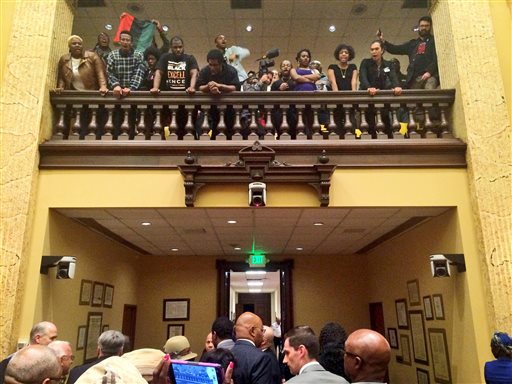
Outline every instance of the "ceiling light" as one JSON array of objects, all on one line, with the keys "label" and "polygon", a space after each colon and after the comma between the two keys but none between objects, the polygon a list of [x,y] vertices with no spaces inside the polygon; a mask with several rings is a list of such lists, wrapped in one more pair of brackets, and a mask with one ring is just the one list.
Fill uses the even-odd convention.
[{"label": "ceiling light", "polygon": [[297,247],[296,250],[299,251],[303,251],[304,248],[302,247]]},{"label": "ceiling light", "polygon": [[253,270],[251,271],[246,271],[245,274],[248,275],[266,275],[266,271],[257,270]]},{"label": "ceiling light", "polygon": [[322,226],[325,224],[322,222],[316,222],[312,225],[317,226]]},{"label": "ceiling light", "polygon": [[164,26],[163,24],[162,29],[164,32],[168,32],[169,30],[169,26],[165,25]]},{"label": "ceiling light", "polygon": [[247,281],[247,285],[250,286],[256,287],[260,286],[259,287],[263,286],[263,282],[261,281],[257,281],[253,280],[251,281]]},{"label": "ceiling light", "polygon": [[103,27],[107,30],[112,30],[113,28],[111,24],[107,24]]},{"label": "ceiling light", "polygon": [[251,32],[253,30],[253,26],[249,24],[250,25],[247,25],[245,29],[246,29],[247,32]]},{"label": "ceiling light", "polygon": [[141,225],[144,226],[151,226],[151,222],[142,222]]},{"label": "ceiling light", "polygon": [[235,247],[234,248],[235,251],[240,251],[241,249],[242,248],[237,246]]},{"label": "ceiling light", "polygon": [[172,248],[171,250],[172,252],[176,252],[180,250],[177,248]]},{"label": "ceiling light", "polygon": [[335,32],[336,30],[336,29],[335,25],[330,25],[328,29],[330,32]]},{"label": "ceiling light", "polygon": [[261,291],[262,290],[257,288],[256,288],[249,289],[249,292],[252,293],[260,293]]},{"label": "ceiling light", "polygon": [[235,224],[238,222],[235,220],[228,220],[227,223],[230,224]]}]

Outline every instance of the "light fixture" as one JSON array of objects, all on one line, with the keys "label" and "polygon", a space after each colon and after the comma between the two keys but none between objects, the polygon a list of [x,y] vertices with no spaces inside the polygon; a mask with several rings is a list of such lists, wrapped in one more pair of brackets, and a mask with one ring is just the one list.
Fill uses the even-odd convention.
[{"label": "light fixture", "polygon": [[297,247],[296,250],[299,251],[303,251],[304,248],[302,247]]},{"label": "light fixture", "polygon": [[172,248],[171,250],[172,252],[176,252],[180,250],[177,248]]},{"label": "light fixture", "polygon": [[247,285],[250,286],[255,287],[259,287],[263,286],[263,282],[258,280],[249,280],[248,282],[247,280]]},{"label": "light fixture", "polygon": [[330,25],[328,29],[330,32],[335,32],[336,30],[336,29],[335,25]]},{"label": "light fixture", "polygon": [[249,24],[248,24],[245,29],[246,29],[247,32],[251,32],[253,30],[253,26]]},{"label": "light fixture", "polygon": [[110,31],[110,30],[114,29],[113,28],[111,24],[106,24],[104,27],[105,29]]},{"label": "light fixture", "polygon": [[142,222],[141,225],[144,226],[150,226],[153,224],[150,222]]},{"label": "light fixture", "polygon": [[235,220],[228,220],[227,223],[230,224],[235,224],[238,222]]},{"label": "light fixture", "polygon": [[245,274],[248,275],[253,275],[251,276],[258,275],[264,275],[262,276],[266,275],[266,271],[256,270],[249,270],[251,271],[246,271]]},{"label": "light fixture", "polygon": [[316,222],[312,225],[317,226],[322,226],[325,224],[322,222]]},{"label": "light fixture", "polygon": [[169,31],[169,27],[168,25],[164,25],[163,24],[162,29],[164,32],[168,32]]},{"label": "light fixture", "polygon": [[240,251],[241,249],[242,248],[237,246],[235,247],[234,248],[235,251]]},{"label": "light fixture", "polygon": [[261,291],[261,289],[255,288],[251,289],[249,289],[249,292],[252,293],[260,293]]}]

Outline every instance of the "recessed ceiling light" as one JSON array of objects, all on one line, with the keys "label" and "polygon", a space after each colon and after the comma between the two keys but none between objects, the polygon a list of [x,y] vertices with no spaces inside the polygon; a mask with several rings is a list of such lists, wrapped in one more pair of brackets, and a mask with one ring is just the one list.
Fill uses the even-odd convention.
[{"label": "recessed ceiling light", "polygon": [[227,223],[230,224],[235,224],[238,222],[235,220],[228,220]]},{"label": "recessed ceiling light", "polygon": [[261,281],[249,280],[251,281],[247,281],[247,285],[249,286],[253,286],[255,287],[259,286],[259,287],[263,286],[263,282]]},{"label": "recessed ceiling light", "polygon": [[249,292],[252,293],[260,293],[261,291],[261,289],[249,289]]},{"label": "recessed ceiling light", "polygon": [[256,270],[252,270],[250,271],[246,271],[245,274],[248,275],[266,275],[266,271]]},{"label": "recessed ceiling light", "polygon": [[304,248],[302,247],[297,247],[296,250],[299,251],[303,251]]},{"label": "recessed ceiling light", "polygon": [[336,29],[335,25],[330,25],[328,29],[330,32],[335,32],[336,30]]},{"label": "recessed ceiling light", "polygon": [[164,32],[168,32],[169,30],[169,26],[165,25],[164,26],[163,24],[162,29]]},{"label": "recessed ceiling light", "polygon": [[180,250],[177,248],[172,248],[171,250],[172,252],[176,252]]},{"label": "recessed ceiling light", "polygon": [[144,226],[150,226],[153,224],[150,222],[142,222],[141,225]]},{"label": "recessed ceiling light", "polygon": [[103,27],[107,30],[112,30],[113,28],[111,24],[107,24]]},{"label": "recessed ceiling light", "polygon": [[316,222],[312,225],[317,226],[322,226],[325,224],[322,222]]},{"label": "recessed ceiling light", "polygon": [[247,32],[251,32],[253,30],[253,26],[249,24],[249,25],[246,26],[246,30]]},{"label": "recessed ceiling light", "polygon": [[234,247],[234,250],[239,251],[241,250],[241,247]]}]

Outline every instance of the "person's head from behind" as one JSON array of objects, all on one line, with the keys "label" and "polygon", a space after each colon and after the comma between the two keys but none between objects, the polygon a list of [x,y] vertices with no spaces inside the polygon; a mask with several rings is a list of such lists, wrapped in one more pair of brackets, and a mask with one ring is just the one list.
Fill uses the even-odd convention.
[{"label": "person's head from behind", "polygon": [[98,339],[98,353],[99,357],[108,356],[121,356],[123,352],[124,343],[125,339],[124,335],[120,332],[115,330],[107,330],[100,335]]},{"label": "person's head from behind", "polygon": [[505,358],[512,359],[512,339],[507,333],[501,332],[495,332],[492,337],[490,347],[491,345],[491,350],[495,358]]},{"label": "person's head from behind", "polygon": [[180,58],[184,53],[184,42],[182,38],[178,36],[175,36],[171,38],[171,52]]},{"label": "person's head from behind", "polygon": [[432,18],[429,16],[421,16],[418,22],[418,33],[420,37],[425,37],[431,34],[432,24]]},{"label": "person's head from behind", "polygon": [[319,353],[319,345],[318,338],[310,327],[306,326],[299,326],[290,330],[285,336],[285,340],[283,348],[284,356],[283,362],[287,364],[292,374],[297,375],[302,367],[309,362],[316,361]]},{"label": "person's head from behind", "polygon": [[29,345],[16,353],[9,362],[6,368],[5,375],[5,384],[48,384],[53,380],[60,380],[62,373],[59,360],[53,350],[44,345]]},{"label": "person's head from behind", "polygon": [[320,352],[325,345],[329,343],[338,344],[342,349],[344,346],[344,344],[347,338],[347,334],[343,327],[337,323],[333,322],[329,322],[324,325],[320,332],[319,336]]},{"label": "person's head from behind", "polygon": [[217,347],[222,340],[231,339],[233,338],[233,323],[228,317],[223,316],[219,317],[213,322],[211,330],[212,332],[212,340],[215,347]]},{"label": "person's head from behind", "polygon": [[334,52],[334,58],[339,61],[343,64],[348,62],[355,58],[355,51],[353,47],[349,45],[345,44],[339,44],[336,48]]},{"label": "person's head from behind", "polygon": [[208,52],[207,57],[208,66],[212,75],[218,75],[222,70],[223,63],[224,61],[223,53],[219,50],[217,49],[213,49]]},{"label": "person's head from behind", "polygon": [[150,69],[154,69],[160,57],[160,51],[156,48],[152,46],[149,46],[144,52],[144,59],[147,63]]},{"label": "person's head from behind", "polygon": [[230,362],[234,362],[235,358],[232,352],[230,350],[219,348],[206,352],[201,359],[201,362],[212,363],[220,364],[225,372]]},{"label": "person's head from behind", "polygon": [[47,321],[43,321],[38,323],[33,326],[30,332],[30,344],[36,344],[47,345],[53,341],[57,339],[58,334],[57,333],[57,327],[52,323]]},{"label": "person's head from behind", "polygon": [[72,364],[73,364],[75,358],[70,342],[65,341],[56,340],[47,345],[49,348],[53,350],[59,360],[61,367],[62,371],[61,373],[63,377],[68,374]]},{"label": "person's head from behind", "polygon": [[254,343],[257,348],[259,348],[263,340],[263,324],[261,318],[253,313],[249,312],[245,312],[240,315],[237,320],[235,325],[235,329],[236,339],[246,339],[250,340]]},{"label": "person's head from behind", "polygon": [[384,382],[387,369],[391,356],[390,347],[388,342],[380,333],[367,329],[359,329],[350,334],[345,343],[344,364],[344,370],[346,375],[348,375],[352,382],[367,381]]},{"label": "person's head from behind", "polygon": [[193,361],[197,357],[197,353],[191,352],[190,344],[188,340],[185,336],[180,335],[169,338],[164,346],[164,352],[170,355],[171,359],[180,360]]}]

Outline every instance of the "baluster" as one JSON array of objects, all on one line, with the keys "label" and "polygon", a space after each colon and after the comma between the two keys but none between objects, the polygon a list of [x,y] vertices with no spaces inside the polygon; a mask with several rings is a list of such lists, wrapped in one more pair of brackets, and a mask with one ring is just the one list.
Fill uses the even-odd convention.
[{"label": "baluster", "polygon": [[107,120],[104,127],[104,133],[101,139],[105,138],[108,140],[113,140],[113,133],[112,135],[113,129],[113,113],[115,106],[111,105],[105,105],[105,110],[107,114]]},{"label": "baluster", "polygon": [[334,115],[336,107],[336,105],[327,105],[327,111],[329,119],[328,126],[328,134],[327,139],[330,140],[337,140],[341,138],[341,137],[336,131],[337,128],[334,119]]},{"label": "baluster", "polygon": [[241,131],[242,127],[240,121],[240,116],[242,108],[242,106],[238,105],[234,105],[233,107],[235,110],[235,120],[234,122],[232,140],[238,141],[243,140],[243,135],[242,137]]},{"label": "baluster", "polygon": [[137,121],[135,121],[135,131],[134,140],[138,141],[145,140],[148,136],[146,133],[147,128],[146,125],[146,117],[150,118],[149,117],[151,114],[150,106],[144,105],[140,105],[138,110],[142,109],[141,117],[138,124],[137,125]]},{"label": "baluster", "polygon": [[195,140],[194,130],[194,126],[192,123],[192,114],[194,110],[194,106],[187,105],[186,107],[185,105],[185,110],[187,114],[187,119],[185,127],[185,133],[183,137],[183,140],[190,141]]},{"label": "baluster", "polygon": [[440,128],[440,137],[443,138],[453,138],[453,135],[446,117],[447,110],[449,106],[448,104],[442,103],[444,104],[439,104],[441,117]]},{"label": "baluster", "polygon": [[219,140],[223,141],[227,140],[226,132],[225,117],[225,105],[220,105],[218,106],[219,118],[219,122],[217,127],[218,133],[215,140]]},{"label": "baluster", "polygon": [[427,103],[425,105],[424,103],[425,113],[425,132],[424,137],[428,139],[429,138],[437,138],[437,135],[433,130],[434,125],[431,120],[430,114],[433,104]]},{"label": "baluster", "polygon": [[313,123],[311,129],[312,127],[312,139],[315,140],[323,140],[323,133],[320,132],[321,128],[318,119],[318,114],[319,108],[322,106],[314,106],[312,105],[311,107],[313,111]]},{"label": "baluster", "polygon": [[70,132],[68,138],[68,140],[79,140],[80,138],[80,125],[81,105],[72,105],[72,111],[71,116],[75,115],[74,121],[72,125],[71,124]]},{"label": "baluster", "polygon": [[280,109],[282,113],[282,123],[280,128],[281,132],[279,138],[281,140],[291,140],[291,135],[290,137],[289,130],[290,128],[288,122],[288,111],[290,107],[287,105],[283,105]]},{"label": "baluster", "polygon": [[392,136],[393,139],[404,139],[405,137],[400,132],[400,128],[401,128],[399,120],[398,122],[397,111],[399,107],[400,109],[400,104],[392,104],[390,108],[391,108],[392,120],[391,124]]},{"label": "baluster", "polygon": [[257,117],[257,106],[253,105],[249,105],[250,119],[248,140],[252,141],[257,140],[258,140],[259,136],[257,130],[258,132]]},{"label": "baluster", "polygon": [[[176,123],[177,111],[176,107],[178,106],[174,105],[169,107],[168,111],[169,115],[169,136],[165,139],[171,141],[175,141],[179,139],[177,121]],[[162,119],[161,114],[160,116],[160,122]]]},{"label": "baluster", "polygon": [[204,112],[202,110],[199,112],[203,117],[203,121],[201,127],[201,132],[200,140],[211,140],[211,138],[209,134],[208,134],[210,130],[208,119],[208,113]]},{"label": "baluster", "polygon": [[265,106],[265,110],[264,108],[266,118],[265,125],[265,134],[264,139],[269,140],[275,139],[277,137],[276,136],[273,132],[274,127],[272,125],[271,116],[272,110],[272,106]]},{"label": "baluster", "polygon": [[410,139],[416,139],[421,138],[421,137],[417,131],[417,124],[415,120],[415,109],[416,105],[414,104],[407,104],[408,109],[409,113],[408,135]]},{"label": "baluster", "polygon": [[52,140],[63,140],[64,138],[64,131],[65,127],[64,118],[66,107],[65,105],[56,105],[56,109],[58,116],[57,122],[54,127],[54,133],[52,137]]},{"label": "baluster", "polygon": [[343,128],[344,130],[344,139],[347,140],[352,140],[356,139],[355,132],[355,128],[352,123],[350,114],[352,106],[347,104],[344,108],[345,119]]},{"label": "baluster", "polygon": [[91,115],[91,119],[89,124],[87,128],[87,133],[84,138],[84,140],[96,140],[96,133],[98,125],[97,124],[97,117],[98,105],[90,105],[89,104],[88,109],[86,107],[83,111],[85,112],[87,110],[89,111]]},{"label": "baluster", "polygon": [[128,140],[129,138],[129,110],[127,110],[131,107],[128,105],[121,105],[120,107],[121,119],[120,132],[117,138],[117,140]]},{"label": "baluster", "polygon": [[304,140],[308,139],[305,133],[305,125],[303,120],[304,106],[300,105],[297,105],[297,131],[296,140]]},{"label": "baluster", "polygon": [[362,104],[360,105],[361,113],[361,121],[360,128],[361,132],[360,139],[365,140],[370,139],[372,138],[368,131],[369,129],[369,125],[367,121],[367,117],[368,105],[366,104]]},{"label": "baluster", "polygon": [[387,139],[388,137],[387,133],[385,132],[386,128],[384,122],[383,124],[382,116],[382,112],[386,113],[386,110],[384,109],[384,105],[380,104],[375,104],[376,112],[376,123],[375,127],[376,131],[376,138],[379,139]]}]

